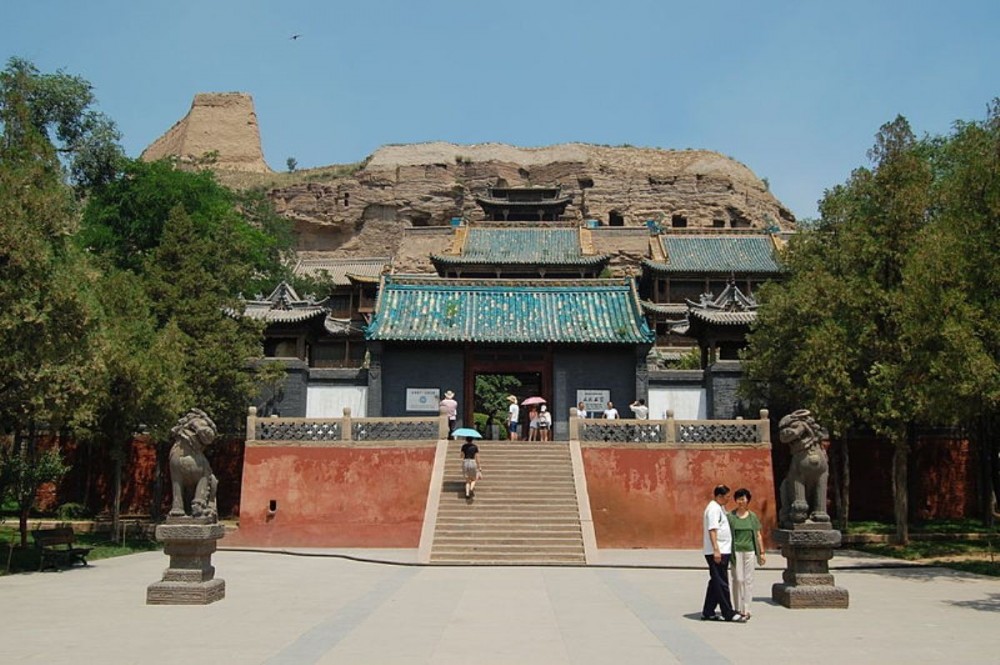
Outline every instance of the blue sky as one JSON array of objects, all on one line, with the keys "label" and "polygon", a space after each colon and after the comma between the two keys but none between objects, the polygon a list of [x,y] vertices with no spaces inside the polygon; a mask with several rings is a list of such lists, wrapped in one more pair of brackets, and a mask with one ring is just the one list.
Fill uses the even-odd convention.
[{"label": "blue sky", "polygon": [[503,142],[526,147],[572,142],[717,150],[747,164],[798,217],[812,217],[824,190],[847,179],[852,169],[865,164],[877,127],[902,113],[918,135],[947,133],[954,121],[983,119],[989,101],[1000,94],[1000,1],[976,1],[700,2],[664,0],[478,2],[435,0],[283,0],[37,1],[5,3],[0,24],[0,57],[25,57],[46,73],[61,69],[91,81],[102,109],[119,125],[127,153],[133,157],[186,114],[195,93],[241,91],[254,96],[266,161],[277,171],[293,156],[301,168],[359,161],[383,144],[441,140],[459,143]]}]

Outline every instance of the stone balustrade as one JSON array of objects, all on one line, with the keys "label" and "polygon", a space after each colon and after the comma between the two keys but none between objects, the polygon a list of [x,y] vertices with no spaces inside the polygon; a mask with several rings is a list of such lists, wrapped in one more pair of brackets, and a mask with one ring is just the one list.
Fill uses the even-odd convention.
[{"label": "stone balustrade", "polygon": [[662,420],[617,419],[613,420],[582,418],[578,417],[575,408],[571,408],[569,425],[570,439],[585,442],[669,444],[770,444],[770,426],[768,410],[761,410],[759,420],[736,419],[732,420],[675,420],[671,411],[666,412],[667,418]]},{"label": "stone balustrade", "polygon": [[320,443],[329,442],[404,441],[422,441],[444,439],[448,434],[447,416],[415,417],[394,417],[353,418],[349,407],[344,408],[342,418],[286,418],[276,417],[262,418],[257,416],[255,407],[250,407],[247,419],[247,444],[263,444],[275,442]]}]

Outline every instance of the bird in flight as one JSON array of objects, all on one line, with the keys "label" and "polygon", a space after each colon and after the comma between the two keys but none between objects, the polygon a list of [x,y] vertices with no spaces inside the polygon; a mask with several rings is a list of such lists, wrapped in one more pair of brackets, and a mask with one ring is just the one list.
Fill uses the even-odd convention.
[{"label": "bird in flight", "polygon": [[292,40],[296,40],[300,38],[301,36],[301,34],[294,34],[289,38]]}]

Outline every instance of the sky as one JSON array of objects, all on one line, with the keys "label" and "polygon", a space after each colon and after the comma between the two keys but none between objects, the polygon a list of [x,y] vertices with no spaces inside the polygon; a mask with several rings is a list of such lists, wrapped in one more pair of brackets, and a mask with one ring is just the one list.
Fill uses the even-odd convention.
[{"label": "sky", "polygon": [[572,142],[718,151],[747,165],[799,219],[814,217],[825,190],[846,181],[853,169],[869,165],[867,153],[880,126],[903,114],[918,136],[948,133],[955,121],[983,120],[991,100],[1000,94],[1000,3],[995,0],[905,1],[743,1],[605,0],[476,2],[469,0],[87,0],[4,0],[0,17],[0,58],[26,58],[43,72],[64,71],[90,80],[100,109],[118,124],[127,155],[134,157],[186,114],[196,93],[241,91],[253,95],[265,158],[273,170],[284,170],[290,156],[303,168],[358,162],[385,144],[442,141],[465,144],[500,142],[529,148]]}]

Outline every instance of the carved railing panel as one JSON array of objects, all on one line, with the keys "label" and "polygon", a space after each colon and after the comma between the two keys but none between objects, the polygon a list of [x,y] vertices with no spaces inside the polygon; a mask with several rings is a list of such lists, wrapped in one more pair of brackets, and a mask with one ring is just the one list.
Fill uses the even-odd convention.
[{"label": "carved railing panel", "polygon": [[275,419],[258,419],[256,425],[255,439],[266,441],[341,441],[341,422],[325,420],[302,420],[286,421]]},{"label": "carved railing panel", "polygon": [[437,439],[438,433],[438,420],[422,419],[412,419],[386,420],[357,420],[352,423],[352,439],[356,441],[385,441],[408,440],[430,440]]},{"label": "carved railing panel", "polygon": [[655,443],[663,441],[663,429],[667,423],[658,421],[644,421],[640,423],[626,423],[613,420],[585,420],[580,422],[580,441],[632,442],[638,442]]},{"label": "carved railing panel", "polygon": [[758,435],[758,423],[754,421],[698,421],[652,420],[643,421],[631,420],[601,420],[581,419],[578,426],[579,440],[590,442],[628,442],[651,443],[669,442],[684,443],[756,443],[762,440]]},{"label": "carved railing panel", "polygon": [[758,441],[756,424],[745,422],[702,422],[686,423],[678,421],[676,425],[676,441],[680,442],[703,443],[754,443]]}]

